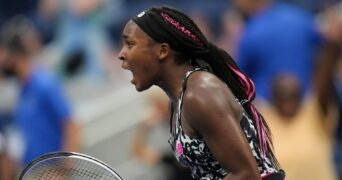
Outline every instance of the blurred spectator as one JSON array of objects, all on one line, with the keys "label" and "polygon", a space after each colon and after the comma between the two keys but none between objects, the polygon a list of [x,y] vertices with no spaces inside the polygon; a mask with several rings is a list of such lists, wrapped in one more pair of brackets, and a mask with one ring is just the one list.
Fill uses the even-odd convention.
[{"label": "blurred spectator", "polygon": [[271,99],[270,105],[265,105],[260,109],[269,126],[272,131],[273,143],[276,157],[277,157],[281,166],[286,172],[286,179],[289,180],[307,179],[314,180],[335,180],[336,177],[331,160],[331,137],[327,131],[327,125],[323,123],[328,117],[321,113],[321,109],[318,105],[316,96],[308,98],[299,105],[300,100],[299,96],[298,81],[295,77],[296,76],[283,74],[284,75],[278,77],[273,86],[273,95]]},{"label": "blurred spectator", "polygon": [[[311,75],[315,78],[311,87],[311,92],[303,102],[301,101],[300,90],[303,86],[297,73],[290,71],[286,74],[280,72],[273,77],[270,100],[270,106],[267,106],[262,109],[264,115],[267,120],[269,125],[273,132],[275,152],[281,164],[287,173],[287,179],[291,180],[302,179],[318,180],[323,179],[328,180],[332,180],[336,178],[331,159],[331,148],[332,142],[331,135],[333,123],[333,115],[335,99],[338,99],[334,95],[333,79],[338,55],[340,50],[341,33],[338,21],[329,19],[324,19],[321,27],[316,29],[321,31],[321,42],[320,47],[321,53],[317,53],[314,58],[318,59],[317,63],[315,67],[316,73]],[[338,150],[338,146],[335,146],[335,157],[339,156],[340,149]],[[294,63],[293,68],[298,65]],[[339,162],[337,158],[335,162]],[[273,51],[278,50],[273,48]]]},{"label": "blurred spectator", "polygon": [[[247,21],[246,26],[239,49],[238,62],[243,70],[254,80],[258,94],[267,102],[261,110],[273,133],[275,153],[281,165],[287,173],[286,179],[291,180],[303,179],[318,180],[335,180],[335,175],[330,157],[331,153],[331,136],[329,127],[332,123],[324,120],[331,119],[322,110],[320,97],[327,98],[330,92],[327,75],[321,71],[329,72],[324,67],[328,63],[326,59],[319,58],[319,52],[331,46],[324,43],[325,36],[316,25],[313,16],[295,7],[282,3],[276,3],[269,0],[233,0]],[[318,70],[318,78],[314,80],[314,70]],[[313,85],[319,81],[320,83]]]},{"label": "blurred spectator", "polygon": [[292,74],[281,74],[274,78],[271,87],[271,99],[269,106],[265,105],[261,109],[271,129],[274,140],[274,145],[275,153],[281,165],[285,170],[287,175],[286,179],[291,180],[303,179],[318,180],[324,179],[327,180],[334,180],[335,176],[330,158],[331,144],[331,137],[322,123],[327,117],[322,114],[318,105],[316,96],[311,95],[310,98],[307,98],[302,102],[300,95],[300,85],[296,76]]},{"label": "blurred spectator", "polygon": [[85,75],[86,77],[100,80],[103,79],[105,74],[104,69],[104,60],[109,49],[107,40],[109,39],[107,36],[104,12],[107,0],[91,0],[87,1],[81,0],[67,0],[64,4],[61,20],[61,26],[58,32],[57,38],[57,42],[61,50],[62,56],[61,69],[65,76],[80,75]]},{"label": "blurred spectator", "polygon": [[330,158],[331,150],[331,136],[327,131],[326,124],[323,124],[328,117],[324,115],[318,105],[316,96],[312,95],[301,103],[300,92],[300,86],[297,78],[291,74],[281,74],[274,78],[271,90],[272,94],[269,106],[265,105],[261,109],[271,129],[274,140],[274,146],[276,157],[278,158],[281,165],[285,170],[287,175],[286,179],[291,180],[303,179],[318,180],[335,180],[335,175]]},{"label": "blurred spectator", "polygon": [[53,40],[54,40],[56,32],[57,32],[60,14],[61,1],[57,0],[38,0],[38,3],[36,9],[30,15],[31,20],[32,19],[33,23],[35,26],[40,35],[41,39],[41,40],[44,45],[49,43]]},{"label": "blurred spectator", "polygon": [[[315,87],[321,112],[332,120],[337,119],[337,122],[329,121],[334,129],[333,137],[333,160],[336,172],[339,180],[342,180],[342,84],[342,15],[342,3],[338,3],[333,5],[329,8],[319,15],[319,23],[325,36],[326,41],[323,52],[321,56],[322,60],[318,67],[316,77],[316,83]],[[331,115],[337,109],[337,118]]]},{"label": "blurred spectator", "polygon": [[25,143],[25,149],[22,161],[22,165],[26,165],[35,158],[48,152],[61,150],[74,151],[79,151],[80,147],[79,134],[79,127],[73,119],[69,105],[62,89],[56,77],[39,67],[35,62],[35,58],[40,51],[40,43],[38,35],[30,21],[23,16],[16,16],[4,24],[1,33],[1,42],[4,51],[4,55],[0,65],[1,71],[6,78],[14,78],[19,81],[20,91],[14,117],[15,123],[18,127]]},{"label": "blurred spectator", "polygon": [[222,49],[227,50],[231,56],[235,59],[237,58],[237,49],[239,43],[240,45],[241,35],[242,33],[244,28],[244,24],[242,16],[236,11],[232,9],[230,9],[223,15],[221,21],[222,27],[222,31],[219,37],[218,38],[218,44]]},{"label": "blurred spectator", "polygon": [[14,180],[15,178],[14,162],[11,159],[7,151],[6,147],[6,143],[4,138],[2,135],[1,130],[0,133],[0,179],[3,180]]},{"label": "blurred spectator", "polygon": [[[5,130],[11,122],[12,118],[11,116],[12,112],[12,108],[8,107],[8,103],[10,107],[12,104],[7,100],[12,98],[10,96],[7,92],[10,91],[10,92],[14,92],[12,87],[8,85],[11,84],[4,79],[3,74],[4,73],[0,73],[0,97],[1,101],[0,106],[0,179],[3,180],[11,180],[15,179],[15,166],[10,154],[10,148],[8,148],[8,141],[6,137],[5,139]],[[5,55],[5,50],[0,40],[0,68],[2,64],[3,66],[3,62]]]},{"label": "blurred spectator", "polygon": [[[158,127],[162,127],[165,123],[168,128],[168,126],[170,115],[168,108],[168,100],[165,94],[159,90],[155,90],[149,95],[151,103],[148,110],[147,110],[142,122],[138,125],[136,133],[133,140],[132,149],[135,157],[148,165],[153,165],[151,166],[159,165],[163,165],[166,167],[165,178],[163,179],[170,180],[174,180],[178,179],[185,180],[190,180],[192,179],[190,170],[186,169],[185,167],[181,167],[175,158],[172,151],[168,150],[164,152],[161,148],[154,147],[148,143],[148,137],[152,134],[152,130]],[[165,128],[163,132],[165,132],[169,135],[167,128]]]},{"label": "blurred spectator", "polygon": [[[335,165],[335,169],[338,174],[339,180],[342,180],[342,56],[340,55],[337,62],[336,67],[337,69],[333,78],[334,78],[334,89],[336,92],[335,100],[337,104],[338,109],[338,116],[336,125],[334,132],[334,143],[333,160]],[[331,107],[327,106],[326,109],[330,108]],[[339,53],[341,54],[341,49]],[[340,47],[342,46],[341,44]]]},{"label": "blurred spectator", "polygon": [[305,96],[311,86],[316,55],[316,51],[319,46],[321,39],[318,29],[315,25],[313,16],[298,8],[284,3],[273,2],[272,0],[234,0],[235,5],[244,16],[247,21],[239,49],[237,61],[243,71],[249,75],[256,85],[256,90],[259,98],[269,103],[271,94],[270,90],[270,86],[274,78],[279,74],[287,73],[292,74],[298,78],[301,88],[301,97]]},{"label": "blurred spectator", "polygon": [[275,78],[272,84],[272,90],[271,103],[274,107],[276,111],[280,116],[285,118],[286,119],[290,119],[294,117],[297,113],[300,108],[301,102],[300,94],[301,90],[301,88],[297,78],[294,76],[290,74],[282,74]]}]

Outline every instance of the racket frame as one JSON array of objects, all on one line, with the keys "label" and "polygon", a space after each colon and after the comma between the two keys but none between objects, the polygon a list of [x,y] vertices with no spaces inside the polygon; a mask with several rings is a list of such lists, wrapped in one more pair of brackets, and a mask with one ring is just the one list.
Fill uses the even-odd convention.
[{"label": "racket frame", "polygon": [[27,172],[28,171],[34,166],[40,162],[44,160],[56,157],[56,158],[61,157],[75,157],[89,161],[93,161],[94,162],[111,172],[120,180],[122,180],[121,176],[115,172],[112,168],[105,163],[91,156],[80,153],[64,151],[58,151],[54,152],[51,152],[43,155],[35,159],[27,165],[21,173],[19,179],[20,180],[25,180],[23,179]]}]

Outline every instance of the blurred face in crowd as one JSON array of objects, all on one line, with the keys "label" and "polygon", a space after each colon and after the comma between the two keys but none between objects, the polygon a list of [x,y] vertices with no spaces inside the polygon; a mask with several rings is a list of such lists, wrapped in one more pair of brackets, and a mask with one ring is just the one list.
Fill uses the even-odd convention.
[{"label": "blurred face in crowd", "polygon": [[272,96],[273,104],[275,107],[278,113],[283,117],[290,118],[294,116],[298,112],[300,105],[301,100],[300,91],[300,86],[298,81],[296,77],[291,75],[284,75],[277,77],[274,81],[272,91]]},{"label": "blurred face in crowd", "polygon": [[17,66],[19,59],[19,54],[14,53],[12,52],[7,48],[3,46],[0,46],[0,68],[1,76],[7,78],[16,76],[17,72]]},{"label": "blurred face in crowd", "polygon": [[158,50],[161,44],[155,42],[144,32],[140,28],[137,24],[130,20],[126,25],[123,31],[123,46],[119,54],[119,59],[122,60],[122,68],[131,71],[133,76],[131,83],[135,85],[137,91],[142,91],[147,89],[158,82],[160,71],[158,57]]},{"label": "blurred face in crowd", "polygon": [[0,70],[4,77],[8,77],[15,76],[19,74],[22,69],[29,64],[28,60],[32,57],[40,52],[41,46],[39,36],[37,32],[31,24],[25,17],[21,16],[17,16],[7,22],[1,31],[1,41]]}]

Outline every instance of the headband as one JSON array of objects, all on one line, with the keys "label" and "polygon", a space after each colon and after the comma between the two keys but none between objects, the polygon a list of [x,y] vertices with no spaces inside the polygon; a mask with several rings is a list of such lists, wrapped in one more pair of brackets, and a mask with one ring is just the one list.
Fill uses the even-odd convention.
[{"label": "headband", "polygon": [[[172,49],[183,53],[185,55],[188,50],[188,49],[184,44],[179,42],[179,38],[175,37],[174,37],[166,30],[165,29],[166,27],[161,26],[151,14],[152,13],[148,10],[142,12],[133,18],[132,19],[142,30],[154,40],[160,43],[168,43]],[[160,15],[163,20],[168,24],[172,26],[180,31],[187,36],[192,39],[201,46],[202,44],[195,35],[194,35],[188,30],[178,22],[171,17],[165,13],[161,12]]]}]

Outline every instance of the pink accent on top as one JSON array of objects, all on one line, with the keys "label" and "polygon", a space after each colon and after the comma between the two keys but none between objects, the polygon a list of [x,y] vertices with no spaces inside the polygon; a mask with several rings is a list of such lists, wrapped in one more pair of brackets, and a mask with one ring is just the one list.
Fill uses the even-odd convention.
[{"label": "pink accent on top", "polygon": [[261,175],[261,177],[262,179],[267,177],[275,173],[271,172],[269,173],[265,173],[267,174]]},{"label": "pink accent on top", "polygon": [[[276,172],[270,172],[272,173],[268,173],[261,176],[262,179],[264,179],[271,175],[275,173]],[[285,180],[285,176],[284,179]]]},{"label": "pink accent on top", "polygon": [[184,154],[183,153],[183,148],[181,143],[177,143],[176,148],[177,153],[180,155]]},{"label": "pink accent on top", "polygon": [[161,13],[161,15],[164,19],[164,20],[172,25],[179,30],[192,39],[201,45],[203,45],[197,37],[190,31],[183,26],[177,21],[172,18],[168,15],[164,13]]}]

